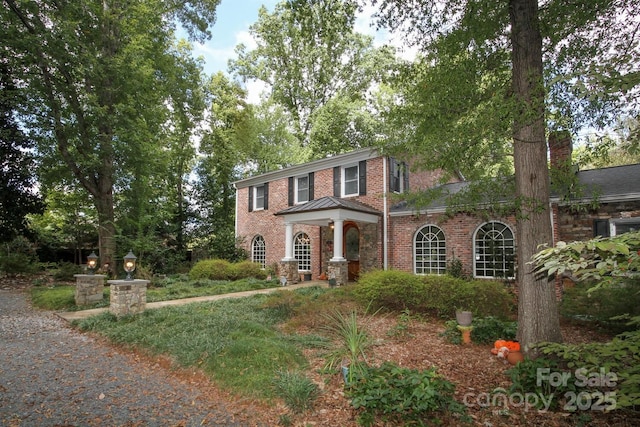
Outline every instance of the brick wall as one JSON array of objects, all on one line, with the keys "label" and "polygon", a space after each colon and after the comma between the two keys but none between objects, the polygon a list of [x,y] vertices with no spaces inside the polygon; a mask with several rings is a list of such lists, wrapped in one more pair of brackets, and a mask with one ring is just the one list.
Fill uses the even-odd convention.
[{"label": "brick wall", "polygon": [[562,207],[556,208],[557,214],[557,240],[569,242],[572,241],[581,241],[590,239],[594,237],[594,222],[597,220],[612,220],[624,218],[640,218],[640,200],[631,200],[627,201],[614,203],[603,203],[599,205],[597,209],[579,212],[573,212],[567,207]]}]

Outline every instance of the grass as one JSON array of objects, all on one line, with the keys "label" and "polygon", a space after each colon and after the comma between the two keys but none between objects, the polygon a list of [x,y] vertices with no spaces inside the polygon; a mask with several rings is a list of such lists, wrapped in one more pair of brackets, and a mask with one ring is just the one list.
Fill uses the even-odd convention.
[{"label": "grass", "polygon": [[119,344],[154,354],[168,355],[181,366],[200,368],[221,385],[242,395],[266,399],[278,396],[274,382],[279,372],[292,371],[301,371],[308,367],[303,352],[305,347],[315,346],[324,339],[317,336],[306,337],[285,335],[277,326],[288,319],[282,311],[264,302],[270,297],[263,295],[149,310],[137,316],[118,318],[107,312],[76,323],[81,330],[96,332]]},{"label": "grass", "polygon": [[[185,276],[176,276],[158,281],[147,289],[147,302],[154,302],[203,296],[215,295],[252,290],[271,288],[279,286],[279,282],[275,280],[244,279],[236,281],[190,280]],[[102,301],[93,305],[80,307],[75,304],[75,286],[66,284],[55,284],[51,286],[36,286],[30,289],[31,298],[33,305],[39,308],[55,311],[75,311],[109,306],[109,286],[105,286]]]}]

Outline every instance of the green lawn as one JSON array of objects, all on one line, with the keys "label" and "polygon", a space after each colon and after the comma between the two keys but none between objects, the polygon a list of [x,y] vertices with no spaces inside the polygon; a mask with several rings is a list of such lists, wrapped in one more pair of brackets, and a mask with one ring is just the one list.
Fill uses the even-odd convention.
[{"label": "green lawn", "polygon": [[[279,282],[275,280],[244,279],[236,281],[217,281],[201,279],[197,280],[189,280],[184,276],[177,276],[157,281],[147,289],[147,302],[153,302],[202,296],[215,295],[251,290],[271,288],[279,286]],[[109,305],[109,286],[105,286],[103,301],[94,305],[79,307],[75,305],[75,286],[66,284],[58,284],[51,286],[36,286],[30,289],[30,294],[33,305],[39,308],[57,311],[74,311],[94,308],[105,307]]]}]

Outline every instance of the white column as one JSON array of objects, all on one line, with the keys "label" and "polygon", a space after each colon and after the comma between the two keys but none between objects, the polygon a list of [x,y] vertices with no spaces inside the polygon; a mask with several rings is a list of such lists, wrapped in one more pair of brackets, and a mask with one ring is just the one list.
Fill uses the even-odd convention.
[{"label": "white column", "polygon": [[334,251],[333,256],[330,261],[343,261],[346,259],[342,256],[343,250],[343,226],[344,220],[340,219],[334,221]]},{"label": "white column", "polygon": [[288,222],[285,225],[285,256],[282,261],[290,261],[294,260],[293,253],[293,224]]}]

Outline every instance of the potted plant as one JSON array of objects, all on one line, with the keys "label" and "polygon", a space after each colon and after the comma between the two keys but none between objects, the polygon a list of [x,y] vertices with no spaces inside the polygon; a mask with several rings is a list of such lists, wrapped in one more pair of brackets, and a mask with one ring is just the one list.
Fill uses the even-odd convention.
[{"label": "potted plant", "polygon": [[472,312],[467,310],[457,309],[456,312],[456,319],[457,323],[461,326],[470,326],[472,322]]}]

